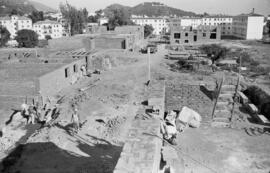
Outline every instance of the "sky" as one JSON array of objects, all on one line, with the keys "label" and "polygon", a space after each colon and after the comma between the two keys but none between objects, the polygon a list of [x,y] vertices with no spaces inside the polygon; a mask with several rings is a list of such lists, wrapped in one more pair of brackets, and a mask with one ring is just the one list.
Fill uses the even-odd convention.
[{"label": "sky", "polygon": [[[250,13],[252,10],[252,8],[255,8],[255,12],[259,14],[266,15],[270,15],[270,0],[158,0],[117,0],[68,0],[69,3],[79,8],[83,8],[86,7],[89,13],[93,13],[99,9],[103,9],[108,6],[112,4],[117,3],[131,7],[143,2],[150,2],[155,1],[163,3],[169,6],[187,11],[191,11],[197,13],[201,13],[206,12],[212,14],[222,14],[235,15],[243,13]],[[40,2],[48,6],[58,9],[59,3],[61,2],[65,2],[65,0],[33,0],[39,2]]]}]

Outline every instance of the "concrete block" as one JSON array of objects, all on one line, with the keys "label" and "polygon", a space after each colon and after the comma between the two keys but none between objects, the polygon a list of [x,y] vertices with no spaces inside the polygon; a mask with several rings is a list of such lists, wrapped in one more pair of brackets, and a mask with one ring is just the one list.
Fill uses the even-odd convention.
[{"label": "concrete block", "polygon": [[248,104],[246,105],[248,112],[249,110],[249,113],[253,114],[257,114],[258,112],[258,108],[253,104]]},{"label": "concrete block", "polygon": [[263,115],[259,114],[258,117],[258,118],[260,121],[262,123],[266,125],[270,125],[270,121]]},{"label": "concrete block", "polygon": [[242,92],[240,91],[238,91],[238,94],[240,98],[240,103],[245,104],[247,104],[249,101],[248,97]]}]

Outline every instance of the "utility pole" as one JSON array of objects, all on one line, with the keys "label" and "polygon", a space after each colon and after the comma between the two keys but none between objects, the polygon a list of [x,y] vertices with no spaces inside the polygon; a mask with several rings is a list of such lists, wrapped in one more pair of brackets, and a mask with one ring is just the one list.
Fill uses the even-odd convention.
[{"label": "utility pole", "polygon": [[148,53],[148,83],[147,81],[148,85],[149,85],[151,78],[151,71],[150,58],[150,48],[149,46],[147,51]]}]

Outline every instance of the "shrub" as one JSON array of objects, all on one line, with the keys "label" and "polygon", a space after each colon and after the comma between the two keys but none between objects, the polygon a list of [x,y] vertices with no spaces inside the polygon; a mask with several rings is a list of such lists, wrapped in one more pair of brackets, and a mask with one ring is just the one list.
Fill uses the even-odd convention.
[{"label": "shrub", "polygon": [[38,37],[37,33],[31,30],[24,29],[17,31],[17,37],[16,35],[15,39],[18,43],[18,46],[21,47],[32,48],[38,45]]}]

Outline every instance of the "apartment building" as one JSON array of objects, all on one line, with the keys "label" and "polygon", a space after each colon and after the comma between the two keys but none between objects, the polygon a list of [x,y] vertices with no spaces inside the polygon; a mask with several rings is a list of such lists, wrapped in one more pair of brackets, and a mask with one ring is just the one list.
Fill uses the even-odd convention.
[{"label": "apartment building", "polygon": [[147,25],[151,25],[154,29],[153,34],[158,35],[159,35],[168,31],[169,27],[168,22],[168,18],[166,17],[155,17],[139,16],[134,16],[134,14],[131,18],[131,19],[135,24],[143,26]]},{"label": "apartment building", "polygon": [[185,27],[192,26],[193,28],[197,27],[201,25],[208,26],[220,26],[221,30],[221,35],[223,36],[228,35],[232,35],[232,26],[233,18],[229,16],[209,16],[207,17],[202,17],[204,18],[198,17],[189,17],[177,18],[173,18],[168,21],[170,21],[169,24],[170,28],[175,27],[181,27],[179,26]]},{"label": "apartment building", "polygon": [[216,26],[220,26],[221,28],[221,35],[223,36],[227,36],[232,35],[232,31],[233,17],[231,16],[209,16],[207,17],[203,17],[202,20],[202,24],[205,25]]},{"label": "apartment building", "polygon": [[242,14],[234,17],[233,20],[233,25],[232,23],[233,30],[232,32],[233,36],[234,36],[241,39],[262,39],[263,37],[264,20],[264,16],[259,14],[254,13],[254,10],[252,13],[248,14]]},{"label": "apartment building", "polygon": [[184,27],[185,26],[175,27],[171,28],[171,33],[170,40],[171,44],[184,44],[201,43],[217,41],[219,41],[221,37],[221,30],[220,26],[211,26],[199,25],[201,26],[194,27],[190,26]]},{"label": "apartment building", "polygon": [[13,16],[0,17],[0,25],[5,27],[9,31],[11,35],[11,39],[14,39],[16,35],[16,34],[19,30],[26,29],[32,29],[32,20],[29,18],[23,16],[11,15]]},{"label": "apartment building", "polygon": [[181,20],[181,26],[186,27],[188,26],[197,27],[201,25],[202,25],[202,18],[191,17],[187,17],[185,18],[181,18],[180,22]]},{"label": "apartment building", "polygon": [[40,40],[41,39],[45,39],[47,34],[48,35],[52,37],[50,38],[59,38],[63,36],[63,28],[61,23],[54,21],[48,20],[44,20],[46,21],[40,21],[36,23],[34,23],[33,28],[33,29],[38,35]]}]

